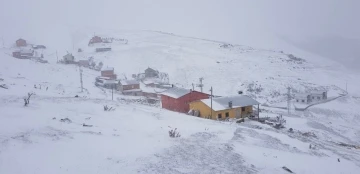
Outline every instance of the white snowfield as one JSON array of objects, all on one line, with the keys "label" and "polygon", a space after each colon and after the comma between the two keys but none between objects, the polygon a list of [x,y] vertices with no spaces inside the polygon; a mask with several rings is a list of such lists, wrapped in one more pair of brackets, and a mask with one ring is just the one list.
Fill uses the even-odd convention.
[{"label": "white snowfield", "polygon": [[[112,101],[111,90],[99,88],[94,85],[95,77],[99,76],[100,72],[84,68],[83,73],[84,92],[80,93],[80,70],[74,65],[56,64],[56,55],[52,54],[56,49],[51,47],[51,41],[46,45],[48,49],[44,55],[49,64],[43,64],[30,60],[15,59],[8,55],[12,51],[8,49],[0,49],[0,85],[5,84],[8,89],[0,88],[0,174],[49,174],[66,173],[75,174],[162,173],[167,174],[176,173],[238,173],[287,174],[285,167],[298,174],[318,173],[331,174],[357,174],[360,170],[360,149],[354,148],[360,146],[360,97],[356,88],[359,84],[359,73],[351,73],[328,61],[311,57],[300,57],[305,60],[291,60],[284,54],[277,51],[263,50],[240,46],[220,47],[223,43],[177,36],[157,32],[141,31],[128,31],[114,32],[104,31],[100,36],[128,39],[128,44],[113,43],[109,52],[95,53],[95,47],[87,47],[92,32],[82,34],[87,36],[76,45],[75,50],[80,47],[85,51],[81,53],[72,52],[77,60],[92,56],[98,62],[102,61],[104,65],[113,67],[118,76],[124,75],[128,77],[132,74],[141,73],[148,67],[152,67],[160,71],[169,73],[170,83],[190,89],[192,83],[197,83],[198,77],[203,77],[206,91],[213,85],[215,95],[232,96],[242,89],[245,94],[253,96],[261,103],[280,103],[286,100],[286,87],[290,86],[297,90],[302,90],[321,87],[329,90],[330,97],[344,93],[344,83],[348,82],[349,93],[335,100],[311,107],[304,112],[294,111],[288,116],[285,110],[262,106],[260,117],[274,117],[281,113],[286,120],[285,128],[278,130],[268,125],[246,119],[244,123],[215,121],[198,118],[153,107],[118,99],[123,98],[134,98],[115,93]],[[29,105],[25,108],[23,98],[30,92],[34,92]],[[177,128],[182,137],[170,138],[168,131]],[[115,108],[115,111],[104,111],[104,105]],[[338,145],[344,143],[355,147]],[[288,132],[291,127],[294,132]]]}]

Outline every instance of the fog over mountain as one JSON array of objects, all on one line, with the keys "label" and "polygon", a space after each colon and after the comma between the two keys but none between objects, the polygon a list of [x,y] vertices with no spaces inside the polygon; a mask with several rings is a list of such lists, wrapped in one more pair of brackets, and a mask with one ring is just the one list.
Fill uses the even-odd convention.
[{"label": "fog over mountain", "polygon": [[[226,0],[222,1],[210,0],[185,0],[179,1],[157,0],[150,1],[142,0],[106,0],[102,1],[94,0],[58,0],[54,1],[42,0],[18,0],[10,1],[0,0],[0,19],[1,25],[0,36],[5,44],[10,42],[19,37],[41,40],[40,35],[44,35],[48,38],[55,34],[59,35],[66,28],[81,28],[88,27],[99,28],[122,29],[155,30],[202,38],[217,40],[265,48],[291,51],[298,49],[336,60],[350,67],[355,67],[360,64],[358,48],[360,36],[360,25],[358,20],[359,12],[356,8],[360,6],[360,2],[356,0],[320,0],[316,1],[306,0],[300,1],[278,0],[259,0],[255,1],[245,0]],[[64,41],[73,39],[64,36]],[[72,42],[68,41],[69,48]],[[54,40],[54,44],[60,42]]]}]

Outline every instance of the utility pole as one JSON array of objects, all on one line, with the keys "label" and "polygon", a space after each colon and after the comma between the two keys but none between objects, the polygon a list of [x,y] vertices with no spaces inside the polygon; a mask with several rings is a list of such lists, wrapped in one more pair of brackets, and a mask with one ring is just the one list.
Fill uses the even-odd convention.
[{"label": "utility pole", "polygon": [[83,76],[82,71],[83,73],[81,66],[79,66],[80,76],[81,90],[82,93],[83,91],[83,83],[82,74]]},{"label": "utility pole", "polygon": [[192,83],[192,89],[194,92],[194,83]]},{"label": "utility pole", "polygon": [[346,83],[346,92],[348,92],[347,87],[347,80]]},{"label": "utility pole", "polygon": [[58,63],[58,58],[57,49],[56,52],[57,61]]},{"label": "utility pole", "polygon": [[212,100],[213,96],[213,90],[212,86],[210,90],[211,92],[211,97],[210,95],[211,103],[211,112],[210,119],[212,119],[213,111],[212,106],[212,102],[213,98]]},{"label": "utility pole", "polygon": [[201,92],[203,92],[203,86],[204,88],[203,82],[204,78],[202,77],[200,78],[199,79],[199,84],[197,84],[197,87],[200,87]]},{"label": "utility pole", "polygon": [[291,88],[290,87],[286,88],[288,89],[287,96],[287,104],[288,114],[290,115],[291,100],[291,96],[290,92]]}]

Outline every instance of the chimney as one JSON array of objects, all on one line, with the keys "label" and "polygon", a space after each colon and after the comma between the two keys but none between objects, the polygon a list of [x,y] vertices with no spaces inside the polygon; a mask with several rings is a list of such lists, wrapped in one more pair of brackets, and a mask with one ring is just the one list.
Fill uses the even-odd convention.
[{"label": "chimney", "polygon": [[232,101],[229,101],[228,106],[229,104],[229,108],[232,108]]}]

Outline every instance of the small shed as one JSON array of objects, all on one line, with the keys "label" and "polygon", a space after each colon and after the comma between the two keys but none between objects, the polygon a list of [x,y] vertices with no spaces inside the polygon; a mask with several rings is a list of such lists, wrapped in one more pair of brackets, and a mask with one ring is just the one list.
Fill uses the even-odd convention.
[{"label": "small shed", "polygon": [[79,66],[88,67],[89,67],[89,60],[79,60],[78,63]]},{"label": "small shed", "polygon": [[27,44],[26,40],[25,40],[21,38],[17,40],[16,41],[16,46],[19,47],[23,47],[27,46]]},{"label": "small shed", "polygon": [[68,64],[69,63],[74,63],[75,59],[73,55],[70,53],[69,53],[64,56],[63,57],[63,61]]},{"label": "small shed", "polygon": [[106,47],[104,48],[96,48],[96,52],[102,52],[111,51],[111,48],[110,47]]}]

